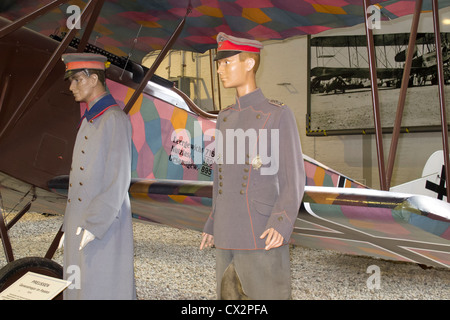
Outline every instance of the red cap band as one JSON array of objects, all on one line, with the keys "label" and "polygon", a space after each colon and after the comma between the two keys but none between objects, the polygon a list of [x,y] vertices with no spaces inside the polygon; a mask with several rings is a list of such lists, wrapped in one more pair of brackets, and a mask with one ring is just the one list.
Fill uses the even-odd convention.
[{"label": "red cap band", "polygon": [[94,61],[71,61],[73,62],[68,62],[66,65],[66,72],[67,70],[86,69],[97,69],[104,70],[105,66],[104,62]]},{"label": "red cap band", "polygon": [[240,45],[227,40],[223,41],[218,44],[218,51],[240,51],[258,53],[260,52],[260,48],[257,48],[253,46],[245,45]]}]

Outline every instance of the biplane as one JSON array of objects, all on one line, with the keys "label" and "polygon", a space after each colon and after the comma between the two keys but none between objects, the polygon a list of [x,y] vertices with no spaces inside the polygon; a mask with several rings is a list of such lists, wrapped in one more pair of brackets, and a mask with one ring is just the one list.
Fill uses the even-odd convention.
[{"label": "biplane", "polygon": [[[311,47],[315,49],[316,60],[320,61],[324,60],[323,65],[311,68],[311,92],[344,92],[348,90],[361,88],[370,86],[370,69],[366,66],[367,58],[361,55],[367,45],[366,37],[362,35],[347,35],[343,36],[335,36],[315,37],[311,39]],[[410,37],[410,33],[395,33],[393,34],[377,34],[373,36],[375,48],[381,48],[378,50],[376,75],[380,84],[399,88],[401,85],[407,48]],[[409,86],[415,85],[420,86],[427,84],[437,84],[437,69],[436,48],[434,44],[434,33],[417,33],[415,47],[411,64],[411,70],[408,82]],[[448,62],[450,58],[448,33],[441,34],[442,42],[441,50],[443,62],[445,80],[447,81],[449,76],[448,67]],[[348,61],[348,66],[328,66],[333,59],[338,59],[338,57],[343,58]],[[346,50],[349,55],[334,52],[327,54],[327,49]],[[387,55],[387,47],[395,51],[391,55]],[[339,64],[343,65],[341,58]]]},{"label": "biplane", "polygon": [[[60,59],[62,52],[86,51],[104,54],[112,65],[107,70],[107,87],[118,103],[129,116],[133,128],[132,177],[129,192],[132,202],[133,217],[138,221],[147,222],[201,231],[211,208],[212,196],[211,165],[214,160],[214,145],[210,132],[215,126],[216,113],[202,110],[183,92],[174,87],[173,83],[154,74],[158,64],[176,40],[184,25],[186,16],[163,47],[154,65],[150,68],[89,43],[85,34],[91,32],[104,1],[89,1],[85,9],[92,14],[82,38],[76,39],[74,29],[62,35],[47,36],[25,27],[26,22],[46,11],[51,10],[64,1],[56,1],[14,22],[0,17],[0,191],[1,201],[0,234],[8,264],[0,270],[0,291],[28,270],[61,277],[63,268],[51,260],[63,233],[55,229],[55,237],[44,257],[15,259],[8,231],[27,211],[64,214],[67,198],[68,180],[77,125],[85,106],[76,103],[63,80],[64,66]],[[390,260],[410,262],[426,266],[450,267],[450,205],[445,201],[426,196],[371,189],[304,155],[307,180],[305,193],[292,238],[292,244]],[[5,214],[11,211],[17,212],[11,220],[6,222]]]}]

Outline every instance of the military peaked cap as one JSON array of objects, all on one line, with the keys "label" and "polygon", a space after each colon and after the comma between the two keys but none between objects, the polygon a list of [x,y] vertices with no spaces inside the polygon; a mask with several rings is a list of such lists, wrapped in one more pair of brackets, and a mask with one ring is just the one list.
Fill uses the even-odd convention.
[{"label": "military peaked cap", "polygon": [[222,59],[235,55],[241,52],[245,52],[260,53],[260,51],[263,47],[262,43],[256,40],[252,40],[243,38],[240,38],[228,35],[222,32],[217,35],[217,44],[218,42],[217,54],[214,60],[216,61]]},{"label": "military peaked cap", "polygon": [[82,70],[86,69],[105,70],[106,68],[105,64],[107,63],[107,58],[102,55],[90,53],[71,53],[62,55],[62,61],[66,64],[65,74],[64,78],[66,79],[72,75]]}]

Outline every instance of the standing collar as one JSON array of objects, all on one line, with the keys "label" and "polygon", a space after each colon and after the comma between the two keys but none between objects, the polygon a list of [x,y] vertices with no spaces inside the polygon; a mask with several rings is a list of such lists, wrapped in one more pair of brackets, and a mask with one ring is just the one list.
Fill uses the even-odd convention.
[{"label": "standing collar", "polygon": [[106,95],[99,99],[90,109],[86,109],[84,116],[89,121],[101,115],[108,108],[112,106],[117,104],[115,100],[112,96],[111,94],[106,94]]},{"label": "standing collar", "polygon": [[260,88],[258,88],[253,91],[241,97],[236,97],[236,104],[240,107],[238,108],[243,109],[250,106],[254,106],[266,100],[266,99]]}]

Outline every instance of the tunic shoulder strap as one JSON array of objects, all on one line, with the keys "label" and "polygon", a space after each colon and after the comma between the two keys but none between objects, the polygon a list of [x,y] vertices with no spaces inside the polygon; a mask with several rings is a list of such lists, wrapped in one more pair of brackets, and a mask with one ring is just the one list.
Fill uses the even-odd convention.
[{"label": "tunic shoulder strap", "polygon": [[268,102],[273,105],[277,107],[281,107],[284,106],[284,103],[281,102],[276,100],[270,100],[269,98]]},{"label": "tunic shoulder strap", "polygon": [[225,108],[220,111],[225,111],[230,109],[236,104],[233,104],[229,105]]}]

